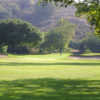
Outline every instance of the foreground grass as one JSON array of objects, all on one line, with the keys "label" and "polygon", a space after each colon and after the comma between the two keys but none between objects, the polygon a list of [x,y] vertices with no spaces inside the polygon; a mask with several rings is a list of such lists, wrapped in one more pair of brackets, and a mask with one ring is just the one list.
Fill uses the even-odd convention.
[{"label": "foreground grass", "polygon": [[49,55],[33,55],[35,56],[29,55],[20,55],[22,56],[9,55],[9,57],[5,58],[0,58],[0,100],[100,100],[100,60],[92,60],[72,59],[68,58],[68,54],[65,54],[61,56],[58,54],[53,54]]}]

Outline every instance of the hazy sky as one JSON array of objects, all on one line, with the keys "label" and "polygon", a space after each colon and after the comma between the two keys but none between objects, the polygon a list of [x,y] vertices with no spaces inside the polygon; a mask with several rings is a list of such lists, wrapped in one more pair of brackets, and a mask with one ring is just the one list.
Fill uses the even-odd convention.
[{"label": "hazy sky", "polygon": [[83,1],[85,0],[75,0],[76,2]]}]

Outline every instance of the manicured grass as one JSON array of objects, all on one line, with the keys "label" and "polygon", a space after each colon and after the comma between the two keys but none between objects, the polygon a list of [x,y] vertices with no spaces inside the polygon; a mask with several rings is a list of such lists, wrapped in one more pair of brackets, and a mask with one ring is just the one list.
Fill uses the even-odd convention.
[{"label": "manicured grass", "polygon": [[58,54],[51,54],[47,55],[19,55],[21,56],[15,55],[9,55],[8,57],[4,58],[0,58],[0,100],[100,100],[100,60],[74,59],[68,58],[68,55],[70,54],[64,54],[61,56]]}]

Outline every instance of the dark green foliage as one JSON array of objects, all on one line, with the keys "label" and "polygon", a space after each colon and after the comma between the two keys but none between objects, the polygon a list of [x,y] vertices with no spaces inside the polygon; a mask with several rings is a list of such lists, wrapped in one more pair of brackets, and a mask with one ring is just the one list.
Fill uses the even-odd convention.
[{"label": "dark green foliage", "polygon": [[95,34],[98,36],[100,36],[100,1],[98,0],[90,0],[92,1],[87,0],[87,2],[80,3],[76,4],[77,10],[76,15],[83,16],[85,15],[88,21],[93,27],[95,31]]},{"label": "dark green foliage", "polygon": [[55,32],[51,32],[45,37],[45,41],[42,45],[41,43],[41,48],[45,49],[44,48],[47,50],[58,50],[60,48],[64,48],[64,43],[63,39],[62,34],[57,34],[56,32],[54,33]]},{"label": "dark green foliage", "polygon": [[82,0],[77,0],[79,2],[76,2],[76,0],[46,0],[47,1],[52,1],[50,2],[54,1],[57,6],[60,6],[56,4],[58,4],[60,2],[63,7],[65,6],[65,7],[70,4],[74,4],[75,5],[77,9],[76,14],[78,16],[83,15],[81,16],[85,16],[88,21],[93,27],[95,31],[95,34],[100,37],[100,0],[86,0],[80,1]]},{"label": "dark green foliage", "polygon": [[82,54],[83,53],[87,50],[90,50],[92,52],[96,52],[96,53],[100,52],[100,38],[96,36],[92,33],[90,34],[91,33],[87,34],[87,39],[85,36],[83,39],[78,41],[79,40],[75,40],[71,41],[69,47],[71,47],[71,48],[79,50]]},{"label": "dark green foliage", "polygon": [[42,3],[46,2],[47,3],[51,2],[52,3],[54,4],[54,2],[56,6],[65,7],[66,7],[74,2],[74,0],[38,0],[43,2]]},{"label": "dark green foliage", "polygon": [[51,30],[51,31],[47,33],[44,40],[46,40],[42,43],[40,48],[46,49],[47,50],[54,51],[57,52],[54,50],[61,51],[61,49],[67,48],[70,40],[71,40],[74,35],[75,31],[75,29],[74,25],[68,22],[69,21],[63,21],[65,22],[60,22],[56,28]]},{"label": "dark green foliage", "polygon": [[31,25],[33,24],[28,23],[28,22],[17,19],[7,19],[9,20],[4,20],[0,21],[0,44],[1,46],[8,45],[8,49],[9,47],[13,48],[19,46],[36,46],[38,43],[39,45],[39,43],[41,39],[40,35],[40,31],[36,28]]},{"label": "dark green foliage", "polygon": [[4,46],[0,47],[0,54],[7,54],[7,50],[8,46]]},{"label": "dark green foliage", "polygon": [[27,46],[9,46],[7,50],[7,52],[15,54],[29,54],[30,52],[28,51],[30,51]]},{"label": "dark green foliage", "polygon": [[78,52],[72,52],[75,53],[77,55],[79,55],[83,53],[84,53],[87,48],[87,43],[85,42],[88,42],[84,39],[79,41],[75,41],[75,40],[70,42],[69,47],[74,49]]},{"label": "dark green foliage", "polygon": [[87,44],[87,49],[88,47],[90,51],[91,50],[93,52],[98,52],[96,53],[100,52],[100,38],[97,37],[93,35],[91,35],[88,37]]},{"label": "dark green foliage", "polygon": [[[27,79],[21,80],[5,81],[0,81],[0,91],[2,95],[0,97],[1,100],[81,100],[79,99],[84,100],[99,100],[100,98],[99,93],[100,95],[99,87],[100,89],[100,80],[80,80],[74,79],[76,80],[68,79],[59,79],[47,78],[43,78],[41,79]],[[5,95],[6,93],[6,97]]]}]

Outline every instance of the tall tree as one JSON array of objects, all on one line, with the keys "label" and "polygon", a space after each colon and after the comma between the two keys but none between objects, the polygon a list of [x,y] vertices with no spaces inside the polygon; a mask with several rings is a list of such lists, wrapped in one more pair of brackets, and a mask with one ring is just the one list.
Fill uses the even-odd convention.
[{"label": "tall tree", "polygon": [[7,19],[9,20],[4,20],[0,21],[0,46],[8,45],[8,47],[11,46],[13,47],[19,45],[28,45],[32,44],[30,45],[35,46],[40,42],[41,38],[40,35],[40,31],[36,28],[31,25],[33,24],[28,23],[28,22],[17,19]]},{"label": "tall tree", "polygon": [[56,28],[55,28],[51,30],[46,34],[44,43],[40,46],[43,48],[45,48],[49,50],[60,50],[68,47],[69,41],[73,38],[75,31],[75,26],[67,21],[65,19],[64,21],[60,21]]}]

